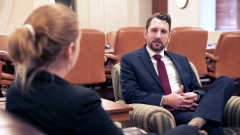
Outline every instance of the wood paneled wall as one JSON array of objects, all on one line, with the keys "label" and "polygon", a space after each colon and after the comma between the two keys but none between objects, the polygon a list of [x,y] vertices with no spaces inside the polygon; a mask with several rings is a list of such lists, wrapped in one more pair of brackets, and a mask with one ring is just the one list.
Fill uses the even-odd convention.
[{"label": "wood paneled wall", "polygon": [[168,13],[168,0],[152,0],[152,14],[159,12]]}]

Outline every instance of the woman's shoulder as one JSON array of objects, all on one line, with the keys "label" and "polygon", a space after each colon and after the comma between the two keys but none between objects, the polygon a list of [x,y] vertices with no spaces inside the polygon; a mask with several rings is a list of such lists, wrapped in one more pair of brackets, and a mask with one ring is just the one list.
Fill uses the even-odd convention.
[{"label": "woman's shoulder", "polygon": [[98,95],[98,93],[92,89],[88,88],[84,86],[73,85],[69,85],[65,87],[68,87],[66,89],[70,90],[76,94],[87,95]]},{"label": "woman's shoulder", "polygon": [[51,100],[51,97],[58,97],[68,102],[75,102],[77,103],[79,101],[100,101],[100,97],[98,93],[95,91],[89,88],[83,86],[77,85],[73,85],[66,82],[62,83],[53,83],[46,81],[42,81],[32,82],[32,86],[33,90],[28,91],[29,93],[25,95],[22,91],[20,85],[21,84],[19,80],[20,79],[16,79],[15,82],[10,85],[8,92],[8,96],[31,96],[27,98],[31,98],[35,96],[40,96],[45,95],[45,97],[49,97]]},{"label": "woman's shoulder", "polygon": [[98,93],[95,91],[89,88],[82,86],[68,85],[70,86],[64,87],[66,88],[68,92],[66,93],[70,94],[71,97],[74,97],[78,99],[79,100],[89,101],[96,100],[100,101],[100,97]]}]

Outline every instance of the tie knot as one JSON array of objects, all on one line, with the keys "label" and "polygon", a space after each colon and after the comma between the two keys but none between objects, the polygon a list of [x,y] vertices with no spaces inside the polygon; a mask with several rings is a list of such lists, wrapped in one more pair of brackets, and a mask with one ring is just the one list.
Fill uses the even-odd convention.
[{"label": "tie knot", "polygon": [[161,55],[155,54],[153,57],[157,60],[161,60],[162,56]]}]

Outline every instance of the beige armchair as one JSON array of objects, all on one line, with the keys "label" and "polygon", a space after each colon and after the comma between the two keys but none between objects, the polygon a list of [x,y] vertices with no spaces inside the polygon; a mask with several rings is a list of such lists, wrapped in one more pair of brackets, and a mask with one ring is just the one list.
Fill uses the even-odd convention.
[{"label": "beige armchair", "polygon": [[[130,112],[129,113],[130,117],[130,121],[121,121],[122,126],[123,128],[130,127],[137,127],[142,129],[148,132],[153,132],[159,134],[157,135],[161,135],[163,134],[169,130],[175,127],[176,125],[173,115],[167,110],[161,107],[157,106],[142,104],[137,103],[135,104],[126,104],[134,108],[134,110]],[[240,97],[236,96],[232,96],[232,97],[227,103],[224,110],[223,118],[224,134],[227,135],[240,135],[240,121],[239,117],[240,111]],[[112,77],[113,86],[114,94],[116,102],[123,104],[125,104],[122,97],[121,87],[120,80],[120,65],[119,63],[115,65],[114,65],[111,71]],[[192,63],[190,63],[196,75],[198,76],[198,75],[197,71]],[[199,82],[200,84],[200,80],[199,78]]]}]

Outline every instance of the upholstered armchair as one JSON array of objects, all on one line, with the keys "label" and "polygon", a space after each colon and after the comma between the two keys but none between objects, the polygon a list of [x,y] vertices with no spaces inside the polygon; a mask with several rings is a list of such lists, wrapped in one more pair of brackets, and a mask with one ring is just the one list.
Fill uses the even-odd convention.
[{"label": "upholstered armchair", "polygon": [[114,49],[113,53],[105,53],[105,57],[107,58],[107,63],[105,67],[105,72],[106,78],[111,78],[111,69],[114,64],[119,63],[121,58],[124,54],[137,49],[141,48],[146,42],[146,41],[143,35],[144,27],[124,27],[122,28],[121,28],[117,31],[116,36],[114,43]]},{"label": "upholstered armchair", "polygon": [[2,71],[3,71],[7,73],[14,74],[14,67],[12,63],[12,61],[9,56],[7,52],[8,44],[8,35],[6,34],[0,34],[0,59],[2,62]]},{"label": "upholstered armchair", "polygon": [[[120,78],[120,65],[119,63],[115,65],[114,65],[111,71],[112,75],[112,78],[114,94],[116,102],[128,105],[134,108],[134,110],[130,112],[129,113],[130,117],[130,121],[121,121],[122,126],[123,128],[130,127],[137,127],[142,129],[148,132],[153,132],[159,134],[157,135],[161,135],[163,134],[169,130],[175,127],[176,125],[173,115],[167,110],[161,107],[157,106],[142,104],[137,103],[135,104],[127,104],[123,101],[121,89]],[[236,96],[232,96],[230,100],[228,101],[224,110],[223,118],[224,134],[227,135],[240,135],[240,120],[238,116],[240,113],[240,97]],[[198,75],[197,71],[192,63],[190,63],[196,75],[198,76]],[[200,78],[199,80],[199,84],[200,82]]]},{"label": "upholstered armchair", "polygon": [[3,66],[1,59],[0,62],[0,70],[1,68],[0,73],[1,73],[0,76],[0,97],[3,97],[2,91],[1,91],[3,86],[6,86],[7,87],[14,81],[15,77],[14,75],[7,73],[2,72],[2,64]]},{"label": "upholstered armchair", "polygon": [[98,30],[92,29],[82,29],[82,33],[80,43],[80,53],[79,53],[77,61],[75,65],[70,72],[66,75],[65,79],[71,83],[71,84],[78,85],[90,85],[95,86],[93,85],[103,83],[106,81],[104,69],[104,61],[105,63],[106,59],[104,56],[105,44],[105,34],[102,32]]},{"label": "upholstered armchair", "polygon": [[220,35],[219,39],[213,54],[207,53],[206,52],[207,62],[207,67],[208,73],[207,75],[213,78],[216,78],[222,75],[226,75],[232,78],[240,78],[240,70],[239,72],[240,66],[240,52],[239,54],[240,48],[240,32],[225,32]]},{"label": "upholstered armchair", "polygon": [[172,52],[179,54],[181,54],[187,57],[189,61],[191,61],[195,66],[198,71],[198,74],[201,75],[206,75],[207,73],[206,62],[205,57],[207,43],[208,33],[206,30],[196,27],[176,27],[171,30],[171,38],[167,46],[167,51]]},{"label": "upholstered armchair", "polygon": [[106,33],[106,44],[109,45],[110,49],[114,50],[114,46],[116,37],[117,31],[110,31]]}]

